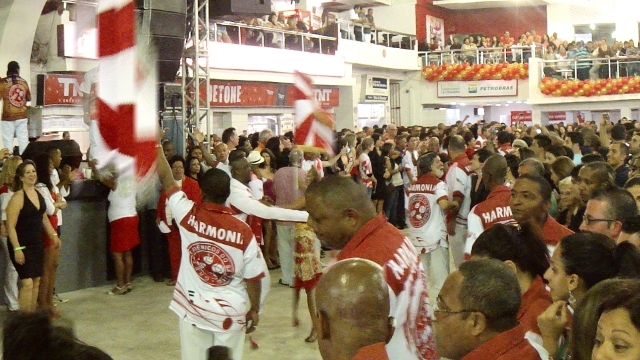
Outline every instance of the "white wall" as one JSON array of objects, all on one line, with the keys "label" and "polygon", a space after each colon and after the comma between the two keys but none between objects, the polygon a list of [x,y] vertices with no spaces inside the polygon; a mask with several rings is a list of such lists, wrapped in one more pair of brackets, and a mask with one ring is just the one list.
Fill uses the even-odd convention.
[{"label": "white wall", "polygon": [[415,1],[402,3],[401,1],[394,1],[394,4],[390,6],[378,7],[373,8],[373,13],[375,24],[378,28],[396,31],[407,34],[414,35],[416,34],[416,24]]}]

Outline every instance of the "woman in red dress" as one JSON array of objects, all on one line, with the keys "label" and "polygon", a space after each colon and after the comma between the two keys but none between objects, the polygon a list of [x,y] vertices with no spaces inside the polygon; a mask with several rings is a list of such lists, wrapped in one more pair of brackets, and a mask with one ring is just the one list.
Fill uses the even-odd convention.
[{"label": "woman in red dress", "polygon": [[[169,227],[170,231],[167,235],[169,255],[171,267],[172,276],[171,280],[166,284],[169,286],[174,286],[177,280],[181,256],[181,243],[180,234],[172,215],[166,205],[167,201],[167,195],[163,190],[158,203],[158,216],[157,223],[163,222]],[[193,201],[198,205],[201,203],[201,195],[198,183],[193,179],[185,175],[186,161],[181,156],[177,155],[172,157],[169,161],[173,174],[175,180],[189,199]]]}]

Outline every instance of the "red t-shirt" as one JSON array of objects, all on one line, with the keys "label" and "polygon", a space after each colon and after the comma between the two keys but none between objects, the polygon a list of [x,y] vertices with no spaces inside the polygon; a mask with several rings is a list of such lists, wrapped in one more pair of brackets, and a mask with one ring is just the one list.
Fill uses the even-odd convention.
[{"label": "red t-shirt", "polygon": [[545,242],[548,246],[557,246],[561,239],[569,235],[574,234],[574,232],[566,227],[558,223],[553,217],[549,215],[545,223],[542,228],[543,235]]},{"label": "red t-shirt", "polygon": [[463,357],[462,360],[540,360],[540,355],[525,337],[526,330],[521,326],[517,326],[512,329],[499,334],[478,348],[477,348]]},{"label": "red t-shirt", "polygon": [[540,335],[541,333],[537,323],[537,317],[549,307],[553,302],[549,292],[548,292],[542,279],[537,275],[533,282],[524,294],[523,293],[521,306],[518,315],[518,320],[525,330],[526,331],[532,331]]},{"label": "red t-shirt", "polygon": [[362,226],[346,245],[338,255],[337,259],[361,258],[373,261],[383,267],[388,285],[393,290],[390,294],[392,307],[391,314],[396,319],[396,330],[391,340],[386,346],[387,352],[392,359],[439,359],[435,352],[435,347],[428,305],[428,297],[426,277],[419,255],[409,239],[401,232],[388,222],[383,214],[379,214]]}]

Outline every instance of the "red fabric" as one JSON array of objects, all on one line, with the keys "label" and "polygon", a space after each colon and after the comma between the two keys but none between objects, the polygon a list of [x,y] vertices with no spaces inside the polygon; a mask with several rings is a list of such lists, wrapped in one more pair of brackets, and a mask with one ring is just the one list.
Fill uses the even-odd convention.
[{"label": "red fabric", "polygon": [[470,159],[472,158],[475,152],[475,149],[473,148],[467,147],[465,151],[466,156]]},{"label": "red fabric", "polygon": [[303,289],[309,291],[315,288],[322,275],[322,273],[317,273],[314,278],[310,279],[311,280],[304,281],[299,278],[296,276],[294,276],[293,281],[292,287],[295,289]]},{"label": "red fabric", "polygon": [[477,348],[462,358],[462,360],[540,360],[540,355],[524,337],[526,332],[522,325],[499,334],[478,348]]},{"label": "red fabric", "polygon": [[476,205],[473,212],[481,219],[483,227],[485,230],[499,223],[510,225],[515,225],[516,223],[512,216],[511,210],[509,205],[510,193],[511,189],[504,185],[499,185],[491,191],[486,200]]},{"label": "red fabric", "polygon": [[9,190],[9,185],[7,184],[5,184],[0,187],[0,194],[7,193]]},{"label": "red fabric", "polygon": [[569,235],[574,234],[574,232],[566,227],[558,223],[553,217],[549,215],[545,223],[542,228],[543,235],[546,245],[557,246],[561,239]]},{"label": "red fabric", "polygon": [[167,234],[168,249],[172,276],[172,281],[177,281],[178,274],[180,266],[181,256],[181,239],[179,231],[175,225],[171,225],[171,232]]},{"label": "red fabric", "polygon": [[513,149],[511,143],[509,142],[501,145],[498,149],[498,151],[503,153],[506,154],[511,153]]},{"label": "red fabric", "polygon": [[[197,205],[201,205],[201,192],[198,183],[193,179],[189,177],[184,176],[181,189],[186,195],[188,199],[193,201]],[[180,190],[176,188],[175,191],[171,191],[168,195],[164,190],[161,193],[157,206],[157,217],[163,220],[168,226],[172,224],[167,223],[166,212],[166,204],[168,197],[174,192]]]},{"label": "red fabric", "polygon": [[113,8],[98,14],[99,34],[99,56],[104,57],[119,54],[122,50],[127,50],[133,47],[135,43],[135,5],[132,0],[131,2],[119,9]]},{"label": "red fabric", "polygon": [[456,163],[458,163],[458,167],[463,170],[468,174],[470,174],[470,173],[467,168],[470,164],[470,160],[469,157],[467,157],[466,153],[462,153],[455,158],[451,161],[451,164]]},{"label": "red fabric", "polygon": [[120,253],[128,251],[132,249],[140,244],[140,240],[138,228],[139,223],[139,219],[137,215],[134,216],[123,218],[110,222],[110,251],[113,252]]},{"label": "red fabric", "polygon": [[374,344],[363,347],[359,349],[355,356],[350,359],[352,360],[389,360],[387,353],[385,349],[385,345],[382,341]]},{"label": "red fabric", "polygon": [[552,303],[552,299],[549,292],[547,291],[544,283],[541,277],[537,276],[536,277],[533,282],[524,294],[523,293],[521,306],[518,315],[518,320],[525,331],[532,331],[540,335],[541,333],[537,323],[537,317],[549,307]]},{"label": "red fabric", "polygon": [[[45,229],[43,232],[43,238],[44,248],[46,248],[50,247],[54,245],[54,240],[50,237],[48,235]],[[56,231],[57,231],[58,220],[58,216],[56,215],[51,215],[53,216],[48,216],[48,218],[55,232]]]}]

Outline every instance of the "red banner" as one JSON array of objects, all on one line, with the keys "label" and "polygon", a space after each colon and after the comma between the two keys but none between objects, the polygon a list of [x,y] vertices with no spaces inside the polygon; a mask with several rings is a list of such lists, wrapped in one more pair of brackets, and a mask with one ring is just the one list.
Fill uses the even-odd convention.
[{"label": "red banner", "polygon": [[566,121],[567,118],[566,113],[567,112],[559,111],[557,112],[548,112],[548,118],[550,122],[553,121]]},{"label": "red banner", "polygon": [[83,74],[45,74],[43,75],[38,75],[38,98],[37,105],[43,106],[78,105],[82,105],[82,94],[79,90],[79,87],[83,80]]},{"label": "red banner", "polygon": [[[210,96],[209,101],[211,107],[294,107],[295,86],[291,84],[263,83],[257,82],[222,81],[212,80],[210,84]],[[316,87],[313,91],[316,99],[320,104],[321,107],[335,107],[339,106],[339,88],[333,87]]]},{"label": "red banner", "polygon": [[510,115],[511,124],[516,124],[520,121],[522,121],[529,126],[531,122],[532,124],[532,112],[530,111],[512,111],[511,110]]}]

